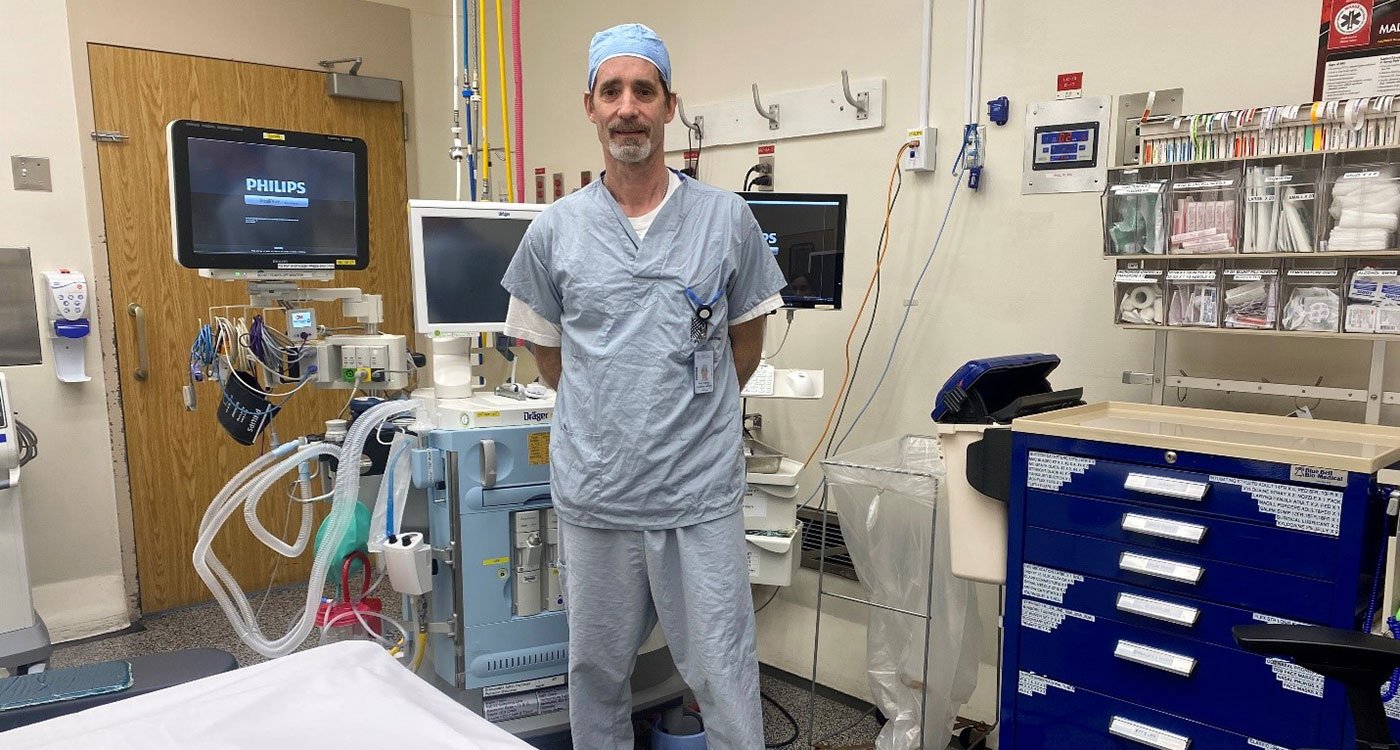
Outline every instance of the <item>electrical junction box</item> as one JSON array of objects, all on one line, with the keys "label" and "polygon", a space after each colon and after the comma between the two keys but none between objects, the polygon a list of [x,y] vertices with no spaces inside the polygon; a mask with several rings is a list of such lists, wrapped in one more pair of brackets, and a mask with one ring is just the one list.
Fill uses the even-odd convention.
[{"label": "electrical junction box", "polygon": [[936,161],[935,154],[937,129],[930,127],[923,129],[911,129],[907,131],[907,142],[916,144],[906,148],[901,157],[901,166],[904,170],[918,172],[934,170]]}]

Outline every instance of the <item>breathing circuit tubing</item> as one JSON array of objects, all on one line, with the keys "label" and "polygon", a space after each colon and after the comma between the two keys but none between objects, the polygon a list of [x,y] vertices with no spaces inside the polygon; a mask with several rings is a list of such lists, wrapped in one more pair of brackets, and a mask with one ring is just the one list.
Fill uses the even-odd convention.
[{"label": "breathing circuit tubing", "polygon": [[302,463],[324,456],[337,457],[343,464],[356,465],[367,437],[391,418],[414,410],[419,404],[414,399],[381,403],[369,409],[352,423],[341,447],[323,442],[308,443],[303,437],[285,444],[256,459],[234,476],[214,498],[202,519],[193,556],[195,570],[214,595],[239,637],[250,647],[267,658],[277,658],[293,652],[310,634],[336,546],[333,542],[343,537],[348,531],[358,499],[360,476],[356,470],[337,473],[331,510],[326,522],[326,542],[316,553],[307,586],[305,608],[302,615],[285,635],[274,639],[263,634],[246,594],[212,549],[213,541],[229,518],[243,505],[245,522],[259,540],[286,558],[300,556],[310,539],[314,513],[310,503],[303,503],[301,524],[296,541],[290,545],[262,525],[256,514],[257,504],[275,482]]}]

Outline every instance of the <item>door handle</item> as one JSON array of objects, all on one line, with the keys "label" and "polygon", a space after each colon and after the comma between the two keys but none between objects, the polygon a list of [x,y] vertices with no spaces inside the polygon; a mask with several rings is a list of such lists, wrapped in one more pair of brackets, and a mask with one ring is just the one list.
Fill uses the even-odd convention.
[{"label": "door handle", "polygon": [[1133,513],[1126,513],[1122,519],[1121,528],[1125,531],[1167,539],[1195,544],[1200,544],[1207,529],[1202,525],[1181,522]]},{"label": "door handle", "polygon": [[494,488],[497,483],[497,450],[496,441],[489,439],[481,440],[481,459],[482,473],[481,484],[484,489]]},{"label": "door handle", "polygon": [[1127,641],[1119,640],[1116,645],[1114,654],[1116,658],[1186,677],[1191,677],[1198,662],[1195,658]]},{"label": "door handle", "polygon": [[144,381],[148,378],[150,369],[149,350],[147,337],[145,312],[139,304],[131,303],[127,309],[128,315],[134,319],[137,347],[138,365],[133,374],[138,381]]},{"label": "door handle", "polygon": [[1203,501],[1211,485],[1204,482],[1194,482],[1134,472],[1127,475],[1124,485],[1124,489],[1171,498],[1195,501]]},{"label": "door handle", "polygon": [[1114,716],[1111,720],[1109,730],[1110,734],[1150,747],[1160,750],[1189,750],[1192,744],[1190,738],[1162,730],[1120,717]]}]

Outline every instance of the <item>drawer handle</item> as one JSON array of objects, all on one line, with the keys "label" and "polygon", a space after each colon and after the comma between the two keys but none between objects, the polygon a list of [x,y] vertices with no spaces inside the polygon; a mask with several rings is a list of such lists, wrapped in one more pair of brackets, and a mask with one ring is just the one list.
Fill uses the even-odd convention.
[{"label": "drawer handle", "polygon": [[1185,677],[1191,676],[1197,663],[1195,658],[1174,653],[1127,641],[1118,641],[1114,653],[1115,657],[1127,661]]},{"label": "drawer handle", "polygon": [[1127,512],[1123,518],[1121,526],[1123,530],[1161,538],[1197,544],[1201,542],[1206,531],[1205,526]]},{"label": "drawer handle", "polygon": [[1203,500],[1209,488],[1209,484],[1204,482],[1194,482],[1139,473],[1129,473],[1124,484],[1124,489],[1133,491],[1178,499],[1197,501]]},{"label": "drawer handle", "polygon": [[1120,593],[1117,599],[1116,608],[1121,611],[1194,628],[1200,616],[1200,610],[1197,608],[1128,593]]},{"label": "drawer handle", "polygon": [[1111,719],[1109,730],[1110,734],[1161,750],[1189,750],[1192,742],[1189,738],[1116,716]]},{"label": "drawer handle", "polygon": [[1145,556],[1134,553],[1123,553],[1120,557],[1119,568],[1123,570],[1194,585],[1199,583],[1203,573],[1203,567]]}]

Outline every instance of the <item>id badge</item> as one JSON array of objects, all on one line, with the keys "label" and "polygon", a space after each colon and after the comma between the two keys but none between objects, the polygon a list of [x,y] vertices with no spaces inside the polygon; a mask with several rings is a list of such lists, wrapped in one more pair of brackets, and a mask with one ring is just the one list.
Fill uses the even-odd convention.
[{"label": "id badge", "polygon": [[714,370],[715,356],[713,350],[706,348],[697,350],[693,355],[694,389],[694,394],[707,394],[714,391]]}]

